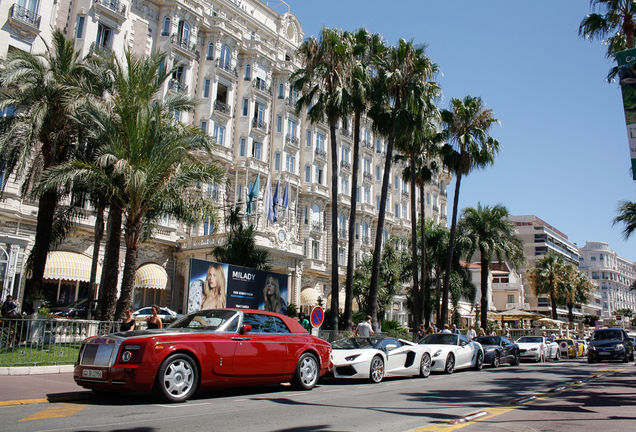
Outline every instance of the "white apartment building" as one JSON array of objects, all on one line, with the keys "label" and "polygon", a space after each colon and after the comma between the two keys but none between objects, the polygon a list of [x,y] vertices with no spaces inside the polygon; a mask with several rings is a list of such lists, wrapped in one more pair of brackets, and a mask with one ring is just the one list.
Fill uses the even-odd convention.
[{"label": "white apartment building", "polygon": [[636,292],[630,289],[636,280],[636,264],[618,255],[615,250],[611,250],[607,242],[587,242],[579,251],[579,270],[587,275],[589,279],[595,282],[599,286],[595,299],[598,309],[595,314],[605,318],[613,318],[615,310],[629,308],[636,311]]},{"label": "white apartment building", "polygon": [[[288,275],[288,302],[308,308],[331,293],[331,241],[338,241],[340,278],[345,281],[348,224],[352,199],[357,199],[356,257],[371,254],[375,234],[385,156],[385,138],[375,135],[368,120],[362,125],[358,184],[352,185],[353,120],[344,120],[338,130],[339,220],[331,221],[331,160],[328,124],[312,124],[294,111],[298,94],[289,87],[289,76],[301,66],[296,51],[305,36],[300,22],[283,2],[274,8],[259,0],[59,0],[55,1],[21,0],[0,3],[0,17],[8,20],[0,32],[0,58],[4,58],[9,48],[41,53],[43,46],[38,36],[49,40],[51,26],[62,29],[68,37],[75,37],[77,49],[86,54],[92,45],[111,48],[120,57],[126,47],[136,54],[147,54],[156,50],[167,52],[167,67],[179,66],[164,90],[164,96],[185,91],[201,100],[196,114],[174,113],[183,122],[198,125],[216,139],[218,145],[212,159],[227,170],[225,184],[200,185],[218,205],[221,218],[235,205],[244,206],[258,175],[261,199],[268,180],[282,192],[287,189],[288,207],[279,207],[279,219],[271,225],[263,216],[261,200],[248,220],[256,227],[258,245],[271,251],[273,270]],[[212,249],[225,241],[225,227],[206,224],[189,228],[165,219],[153,241],[144,243],[139,252],[139,274],[136,283],[135,308],[158,302],[175,310],[185,310],[189,258],[213,259]],[[21,264],[33,244],[37,205],[20,197],[19,186],[9,178],[0,207],[0,276],[16,295],[21,295],[25,283]],[[68,302],[85,294],[88,280],[85,271],[86,259],[92,256],[93,213],[89,207],[78,229],[51,255],[46,274],[54,300]],[[393,164],[384,235],[407,236],[410,231],[409,188],[401,179],[401,164]],[[447,211],[446,186],[452,178],[445,172],[428,187],[424,197],[427,216],[445,224]],[[331,223],[339,223],[338,239],[331,238]]]}]

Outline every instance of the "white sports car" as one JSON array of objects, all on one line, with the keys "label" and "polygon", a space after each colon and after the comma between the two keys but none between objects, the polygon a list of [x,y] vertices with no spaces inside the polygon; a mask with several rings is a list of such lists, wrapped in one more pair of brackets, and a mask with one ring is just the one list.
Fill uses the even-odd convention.
[{"label": "white sports car", "polygon": [[461,334],[445,333],[429,334],[418,343],[430,348],[432,355],[431,371],[443,371],[450,374],[458,369],[467,368],[472,368],[476,370],[481,370],[483,366],[484,354],[481,344],[473,340],[469,341],[465,336]]},{"label": "white sports car", "polygon": [[335,378],[354,378],[369,379],[376,384],[385,377],[396,376],[415,376],[428,377],[430,373],[431,357],[429,348],[408,341],[391,337],[352,337],[338,340],[332,343],[333,363],[333,372]]},{"label": "white sports car", "polygon": [[550,338],[543,336],[523,336],[516,340],[516,342],[520,350],[521,359],[528,359],[537,362],[543,362],[548,359],[552,359],[558,362],[561,358],[561,354],[558,343],[553,342]]}]

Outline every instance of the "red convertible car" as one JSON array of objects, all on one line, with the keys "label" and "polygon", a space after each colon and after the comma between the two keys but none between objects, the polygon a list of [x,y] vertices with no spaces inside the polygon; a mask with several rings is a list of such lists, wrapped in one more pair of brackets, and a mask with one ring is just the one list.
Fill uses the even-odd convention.
[{"label": "red convertible car", "polygon": [[117,391],[153,392],[162,399],[171,402],[183,402],[200,389],[261,385],[290,382],[297,388],[308,390],[315,386],[319,378],[332,369],[331,348],[329,343],[308,333],[298,322],[287,316],[259,310],[209,309],[188,314],[164,329],[123,332],[89,338],[82,345],[74,371],[74,379],[78,385],[98,392]]}]

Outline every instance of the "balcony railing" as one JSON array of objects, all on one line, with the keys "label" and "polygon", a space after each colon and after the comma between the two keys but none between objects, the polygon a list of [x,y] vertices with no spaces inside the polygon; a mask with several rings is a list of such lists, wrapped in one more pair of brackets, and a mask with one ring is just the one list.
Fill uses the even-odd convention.
[{"label": "balcony railing", "polygon": [[217,59],[215,63],[215,66],[220,69],[225,71],[238,77],[238,72],[236,68],[237,67],[233,68],[232,69],[231,62],[226,60]]},{"label": "balcony railing", "polygon": [[365,171],[363,174],[364,181],[365,180],[372,181],[373,177],[371,173]]},{"label": "balcony railing", "polygon": [[364,245],[370,245],[371,241],[369,236],[362,236],[361,239],[361,243]]},{"label": "balcony railing", "polygon": [[10,18],[14,20],[20,21],[30,25],[34,27],[39,28],[40,24],[41,16],[30,10],[18,5],[19,4],[15,4],[10,7],[9,14]]},{"label": "balcony railing", "polygon": [[178,93],[184,92],[188,92],[188,87],[177,80],[173,79],[169,81],[168,89]]},{"label": "balcony railing", "polygon": [[341,239],[348,239],[348,230],[344,229],[339,229],[338,232],[338,237]]},{"label": "balcony railing", "polygon": [[264,133],[267,133],[267,127],[268,127],[267,123],[261,120],[260,120],[256,117],[254,117],[252,123],[252,127],[261,131]]},{"label": "balcony railing", "polygon": [[316,157],[321,158],[326,160],[327,155],[325,150],[321,148],[316,148],[315,153]]},{"label": "balcony railing", "polygon": [[290,144],[296,147],[298,147],[300,143],[300,142],[299,138],[293,135],[288,133],[286,136],[285,140],[287,144]]},{"label": "balcony railing", "polygon": [[347,129],[343,128],[341,128],[340,131],[340,135],[345,137],[352,138],[352,132]]},{"label": "balcony railing", "polygon": [[313,231],[322,232],[323,230],[322,224],[320,222],[312,221],[311,224],[311,230]]},{"label": "balcony railing", "polygon": [[373,143],[366,140],[362,140],[361,143],[363,147],[364,148],[368,149],[373,150]]},{"label": "balcony railing", "polygon": [[253,88],[262,91],[271,95],[271,88],[267,86],[266,82],[260,78],[256,78],[253,82]]},{"label": "balcony railing", "polygon": [[407,198],[408,198],[409,194],[410,193],[406,190],[403,190],[402,193],[402,197]]},{"label": "balcony railing", "polygon": [[345,161],[341,161],[340,166],[343,169],[347,170],[351,170],[351,165],[350,163]]},{"label": "balcony railing", "polygon": [[180,36],[175,33],[173,33],[171,37],[171,43],[186,51],[194,52],[196,48],[196,44],[194,43],[190,44],[189,40]]},{"label": "balcony railing", "polygon": [[125,16],[126,12],[126,5],[122,4],[119,0],[95,0],[95,4],[98,4],[103,6],[119,14],[120,15]]},{"label": "balcony railing", "polygon": [[214,111],[218,111],[225,114],[230,115],[231,113],[231,107],[227,104],[217,99],[214,103],[214,108],[213,106]]},{"label": "balcony railing", "polygon": [[285,101],[286,105],[291,107],[295,108],[297,100],[298,99],[286,98]]}]

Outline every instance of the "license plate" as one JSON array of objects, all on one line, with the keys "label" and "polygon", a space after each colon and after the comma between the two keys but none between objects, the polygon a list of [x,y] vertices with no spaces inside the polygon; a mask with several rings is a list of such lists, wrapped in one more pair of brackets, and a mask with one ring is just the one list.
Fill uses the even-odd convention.
[{"label": "license plate", "polygon": [[599,352],[599,355],[610,355],[610,353],[608,352]]},{"label": "license plate", "polygon": [[103,371],[101,370],[96,370],[84,369],[82,373],[83,378],[84,377],[101,379],[103,376]]}]

